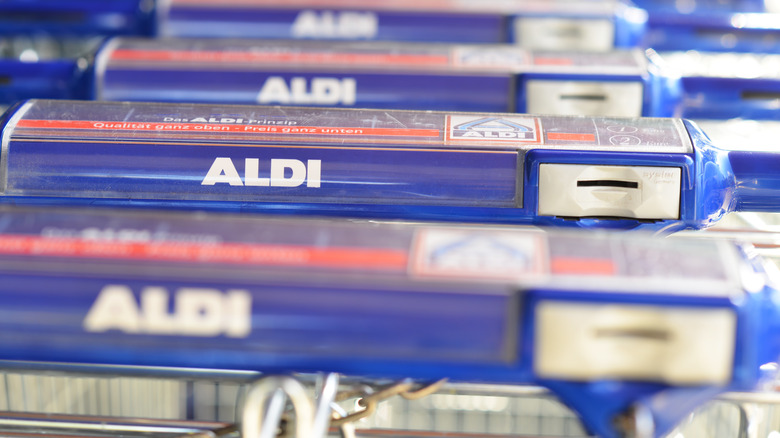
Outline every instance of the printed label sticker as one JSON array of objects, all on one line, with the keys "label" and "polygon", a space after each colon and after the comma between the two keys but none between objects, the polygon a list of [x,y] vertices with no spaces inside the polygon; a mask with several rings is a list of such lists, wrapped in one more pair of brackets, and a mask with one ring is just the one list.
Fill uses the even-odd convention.
[{"label": "printed label sticker", "polygon": [[539,143],[540,139],[539,133],[540,129],[538,119],[534,117],[491,115],[447,115],[447,141],[490,143],[494,142],[529,143]]},{"label": "printed label sticker", "polygon": [[491,230],[427,229],[421,231],[416,235],[410,268],[412,275],[424,277],[442,277],[469,278],[482,280],[491,279],[501,281],[523,279],[539,276],[547,272],[547,246],[544,234],[540,232],[516,233]]}]

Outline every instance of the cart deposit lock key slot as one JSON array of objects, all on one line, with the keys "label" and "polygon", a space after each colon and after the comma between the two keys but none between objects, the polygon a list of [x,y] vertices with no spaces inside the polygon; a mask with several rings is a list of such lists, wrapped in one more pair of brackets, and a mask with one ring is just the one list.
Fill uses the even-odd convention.
[{"label": "cart deposit lock key slot", "polygon": [[581,165],[575,164],[541,164],[539,182],[539,214],[544,215],[568,217],[615,217],[651,220],[677,219],[679,215],[681,172],[679,168],[668,167],[617,166]]}]

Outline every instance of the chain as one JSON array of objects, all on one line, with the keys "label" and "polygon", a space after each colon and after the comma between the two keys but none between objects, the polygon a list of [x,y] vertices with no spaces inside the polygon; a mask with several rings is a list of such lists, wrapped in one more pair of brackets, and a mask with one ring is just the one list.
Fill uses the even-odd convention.
[{"label": "chain", "polygon": [[375,389],[367,385],[362,385],[362,388],[341,392],[336,396],[335,401],[345,401],[353,398],[357,398],[357,403],[362,409],[345,414],[334,411],[331,421],[331,426],[341,427],[346,424],[355,422],[371,415],[376,411],[377,406],[380,402],[396,396],[400,396],[405,399],[410,400],[416,400],[438,391],[447,380],[446,378],[426,385],[419,386],[409,379],[404,380]]},{"label": "chain", "polygon": [[[247,392],[241,417],[241,436],[245,438],[270,438],[276,436],[289,436],[290,432],[286,426],[293,426],[295,438],[325,437],[329,426],[338,427],[343,438],[355,438],[355,422],[371,415],[375,412],[379,403],[392,397],[399,396],[409,400],[416,400],[439,390],[447,379],[428,384],[420,385],[408,378],[388,385],[374,386],[363,383],[350,386],[348,390],[339,391],[339,376],[333,372],[324,378],[317,400],[316,406],[308,395],[306,386],[298,380],[289,376],[269,376],[261,379],[251,385]],[[347,411],[336,403],[356,398],[359,409],[352,412]],[[292,423],[286,412],[288,400],[294,412]]]}]

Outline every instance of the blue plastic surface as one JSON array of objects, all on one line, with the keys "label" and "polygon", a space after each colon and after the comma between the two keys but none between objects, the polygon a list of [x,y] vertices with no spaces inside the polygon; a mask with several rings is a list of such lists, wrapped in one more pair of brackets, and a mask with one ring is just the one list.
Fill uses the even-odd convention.
[{"label": "blue plastic surface", "polygon": [[156,26],[155,1],[135,0],[74,0],[70,1],[48,0],[5,0],[0,3],[0,35],[10,35],[42,33],[53,35],[65,35],[69,36],[80,35],[154,35]]},{"label": "blue plastic surface", "polygon": [[655,13],[661,12],[692,13],[711,11],[742,12],[767,12],[766,4],[766,0],[693,0],[682,3],[675,0],[633,0],[633,4],[648,11],[651,16]]},{"label": "blue plastic surface", "polygon": [[777,53],[780,48],[780,14],[756,12],[748,12],[714,8],[704,8],[693,12],[661,11],[649,14],[645,39],[643,45],[661,51],[693,50],[731,52]]},{"label": "blue plastic surface", "polygon": [[23,62],[15,60],[0,59],[0,88],[0,103],[8,104],[31,98],[64,99],[78,99],[90,94],[92,87],[92,70],[87,66],[84,60],[83,68],[77,59],[46,60],[35,62]]},{"label": "blue plastic surface", "polygon": [[683,77],[682,82],[686,96],[681,109],[684,117],[694,119],[725,120],[735,118],[741,118],[755,120],[772,120],[777,118],[778,114],[777,100],[780,96],[780,81],[776,79],[750,79],[706,77]]},{"label": "blue plastic surface", "polygon": [[[103,100],[138,101],[155,101],[252,104],[272,104],[410,109],[496,111],[511,111],[514,80],[510,64],[503,68],[473,68],[458,66],[459,58],[455,53],[459,45],[417,45],[301,42],[283,42],[240,40],[119,40],[110,41],[97,56],[98,62],[96,98]],[[520,48],[502,47],[495,51],[517,51],[519,57],[528,56]]]},{"label": "blue plastic surface", "polygon": [[[724,120],[737,118],[753,120],[773,120],[778,118],[778,99],[780,99],[780,77],[777,66],[780,61],[780,56],[769,53],[764,54],[729,52],[710,52],[694,50],[666,52],[656,57],[665,66],[666,76],[679,75],[680,96],[678,100],[680,117],[695,120]],[[666,88],[657,86],[656,90],[674,89],[670,84]],[[663,74],[657,78],[663,80]]]},{"label": "blue plastic surface", "polygon": [[260,7],[247,4],[240,7],[227,4],[222,9],[206,4],[178,5],[175,1],[162,21],[161,33],[166,36],[191,37],[279,38],[353,39],[362,40],[418,41],[495,43],[507,41],[506,20],[498,14],[464,13],[392,10],[386,11],[356,10],[323,9],[307,10],[298,8]]},{"label": "blue plastic surface", "polygon": [[302,2],[287,6],[271,1],[201,1],[191,2],[184,0],[157,1],[151,0],[77,0],[66,2],[51,0],[6,0],[0,4],[0,34],[26,34],[32,31],[61,35],[157,35],[183,37],[289,38],[490,43],[519,42],[515,35],[517,18],[560,18],[576,25],[602,19],[613,28],[607,40],[597,42],[600,47],[635,48],[644,34],[647,17],[643,11],[618,0],[596,3],[589,1],[488,2],[471,4],[456,1],[410,2],[377,1],[356,8],[354,4],[337,0]]},{"label": "blue plastic surface", "polygon": [[[605,98],[600,106],[576,105],[560,96],[550,96],[558,107],[544,111],[553,114],[574,114],[644,116],[664,117],[679,115],[680,82],[640,51],[616,51],[607,53],[530,51],[510,45],[469,45],[408,43],[224,40],[193,39],[167,40],[118,38],[109,40],[98,49],[93,63],[88,61],[91,55],[27,62],[12,59],[0,60],[8,74],[4,83],[0,83],[0,102],[8,104],[27,98],[60,98],[126,101],[150,101],[315,106],[367,108],[500,112],[530,112],[526,96],[529,81],[554,81],[560,84],[560,94],[576,83],[600,84]],[[609,95],[611,84],[637,84],[637,91],[628,95]]]},{"label": "blue plastic surface", "polygon": [[[607,23],[610,29],[607,35],[601,35],[596,43],[601,49],[637,47],[644,35],[647,17],[644,11],[621,0],[595,1],[583,0],[498,2],[418,1],[412,2],[378,1],[356,7],[354,3],[337,0],[298,2],[294,5],[282,5],[273,1],[255,1],[119,0],[77,0],[66,2],[51,0],[5,0],[0,5],[0,34],[15,35],[36,32],[59,35],[133,35],[177,37],[234,37],[247,38],[416,41],[441,42],[500,43],[510,42],[528,44],[517,36],[518,18],[560,19],[567,28],[580,32],[579,26],[591,24],[596,21]],[[563,43],[576,46],[560,48],[594,50],[571,36],[562,38]],[[556,39],[562,37],[552,32],[549,37]]]},{"label": "blue plastic surface", "polygon": [[356,8],[350,2],[334,1],[317,1],[298,3],[294,8],[269,1],[250,2],[236,1],[192,2],[185,0],[173,0],[160,14],[160,34],[167,36],[186,37],[298,38],[409,41],[494,43],[509,42],[528,44],[516,35],[517,18],[560,18],[574,23],[604,20],[612,24],[613,30],[609,41],[598,42],[600,46],[623,48],[636,47],[644,35],[647,17],[642,10],[621,1],[594,2],[584,1],[490,2],[471,4],[453,1],[421,2],[406,2],[378,1]]},{"label": "blue plastic surface", "polygon": [[[301,105],[367,108],[508,112],[529,112],[526,95],[529,80],[556,81],[562,90],[575,81],[601,84],[607,92],[613,83],[638,84],[640,90],[636,96],[607,96],[601,108],[589,110],[595,115],[615,115],[622,99],[636,102],[629,115],[675,116],[681,95],[677,78],[669,75],[639,51],[618,51],[607,53],[591,53],[530,51],[508,45],[413,44],[341,42],[222,40],[186,39],[164,41],[120,38],[108,42],[96,56],[95,97],[99,100]],[[559,112],[564,114],[568,106],[561,102]],[[563,100],[557,96],[549,96],[552,101]]]},{"label": "blue plastic surface", "polygon": [[[780,355],[777,291],[769,284],[761,263],[731,244],[711,240],[665,239],[639,234],[567,233],[512,227],[485,228],[211,215],[69,209],[0,209],[0,360],[238,369],[277,372],[333,371],[354,375],[536,384],[548,387],[580,415],[590,433],[616,438],[615,416],[639,405],[651,410],[660,437],[692,409],[723,391],[752,389],[760,380],[759,367]],[[535,359],[542,342],[536,327],[540,304],[643,306],[661,312],[685,309],[695,311],[724,310],[735,317],[732,371],[722,384],[680,384],[661,377],[635,379],[608,374],[592,380],[552,378],[539,374]]]},{"label": "blue plastic surface", "polygon": [[[637,118],[633,119],[503,114],[261,107],[58,101],[32,101],[7,115],[3,136],[0,176],[3,180],[3,203],[81,204],[185,208],[377,218],[427,219],[614,228],[648,228],[668,231],[709,226],[731,211],[777,211],[779,205],[776,153],[716,148],[694,124],[676,119]],[[586,217],[559,217],[539,214],[540,164],[680,168],[679,214],[676,218]]]},{"label": "blue plastic surface", "polygon": [[[68,203],[110,205],[131,205],[361,217],[548,224],[567,226],[632,228],[699,227],[709,222],[715,211],[701,209],[702,196],[710,196],[697,184],[713,184],[714,178],[698,183],[700,172],[689,137],[680,120],[534,116],[514,114],[460,113],[331,109],[57,101],[32,101],[10,116],[5,128],[2,161],[4,203]],[[537,215],[539,163],[677,167],[682,169],[680,219],[640,220],[625,218],[566,218]]]}]

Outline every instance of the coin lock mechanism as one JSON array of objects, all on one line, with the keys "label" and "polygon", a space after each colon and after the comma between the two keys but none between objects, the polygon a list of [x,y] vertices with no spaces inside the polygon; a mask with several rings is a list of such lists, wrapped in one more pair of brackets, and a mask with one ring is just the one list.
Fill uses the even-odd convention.
[{"label": "coin lock mechanism", "polygon": [[681,169],[674,167],[616,166],[544,163],[539,166],[539,191],[538,214],[546,216],[573,217],[609,217],[653,220],[678,219],[680,209]]}]

